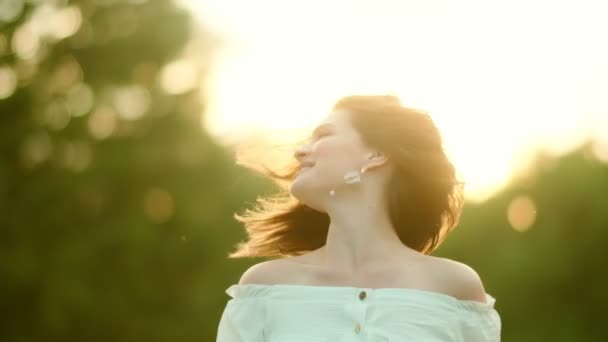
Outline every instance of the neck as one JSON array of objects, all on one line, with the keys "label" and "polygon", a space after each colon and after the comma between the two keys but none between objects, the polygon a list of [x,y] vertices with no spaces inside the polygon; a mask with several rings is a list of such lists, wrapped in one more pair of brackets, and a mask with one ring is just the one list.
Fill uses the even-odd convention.
[{"label": "neck", "polygon": [[370,200],[371,196],[363,196],[356,201],[349,201],[337,198],[328,211],[330,222],[326,244],[320,250],[320,261],[324,268],[348,275],[352,275],[386,266],[388,261],[400,256],[409,248],[400,241],[394,230],[384,206],[380,200]]}]

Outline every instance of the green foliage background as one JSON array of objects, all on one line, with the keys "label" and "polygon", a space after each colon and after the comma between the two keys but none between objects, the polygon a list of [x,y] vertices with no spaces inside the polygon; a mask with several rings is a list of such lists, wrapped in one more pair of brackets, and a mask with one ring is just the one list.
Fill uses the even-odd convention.
[{"label": "green foliage background", "polygon": [[[232,152],[218,145],[201,129],[200,116],[206,105],[198,87],[175,95],[165,92],[156,81],[163,66],[178,58],[191,40],[200,41],[201,66],[212,60],[216,39],[195,26],[189,14],[167,0],[53,1],[58,8],[76,6],[82,14],[82,24],[75,34],[59,39],[40,37],[38,55],[25,60],[11,50],[11,43],[45,1],[24,2],[18,16],[0,23],[0,67],[11,68],[19,80],[17,90],[0,102],[0,341],[214,341],[219,319],[228,296],[224,292],[254,260],[229,260],[224,257],[246,235],[231,215],[253,202],[255,197],[277,190],[269,183],[234,165]],[[603,326],[603,309],[608,302],[605,273],[608,218],[608,167],[593,156],[592,141],[558,160],[540,154],[530,173],[482,204],[467,203],[459,226],[435,254],[468,263],[482,276],[487,291],[497,298],[496,306],[503,320],[503,341],[605,341],[608,336]],[[514,231],[507,218],[508,207],[517,196],[528,196],[537,208],[534,224],[524,232]],[[115,93],[127,90],[144,96],[148,102],[144,115],[132,120],[116,114],[120,109]],[[99,110],[115,125],[112,135],[99,137],[92,128]],[[91,96],[93,104],[82,107],[78,96]]]}]

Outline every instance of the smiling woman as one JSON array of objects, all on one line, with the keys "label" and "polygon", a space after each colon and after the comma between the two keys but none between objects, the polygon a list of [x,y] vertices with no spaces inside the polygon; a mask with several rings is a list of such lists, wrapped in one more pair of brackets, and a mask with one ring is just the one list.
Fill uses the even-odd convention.
[{"label": "smiling woman", "polygon": [[[371,152],[378,162],[367,160],[370,165],[362,168],[363,172],[376,168],[369,176],[377,188],[370,193],[357,195],[366,203],[384,203],[387,218],[401,243],[419,252],[430,254],[442,241],[458,221],[463,202],[463,182],[457,181],[455,168],[444,152],[440,135],[431,118],[426,112],[402,106],[398,97],[381,95],[377,96],[351,96],[343,98],[334,105],[328,119],[317,127],[306,144],[294,151],[295,157],[283,171],[248,162],[242,157],[236,162],[253,169],[274,180],[286,190],[273,199],[261,199],[261,208],[258,212],[248,211],[243,215],[235,215],[236,219],[245,224],[250,240],[240,245],[229,257],[280,256],[298,255],[325,246],[330,221],[325,194],[341,192],[349,196],[354,189],[346,188],[334,188],[343,177],[347,169],[357,169],[363,160],[355,156]],[[301,166],[307,163],[315,166],[299,174]],[[379,159],[378,151],[382,151],[385,158]],[[310,179],[322,175],[324,178]]]},{"label": "smiling woman", "polygon": [[235,217],[247,228],[249,240],[238,244],[230,258],[268,256],[280,258],[255,264],[243,273],[238,284],[232,284],[225,292],[232,297],[228,302],[218,326],[218,342],[239,341],[435,341],[500,342],[501,318],[494,308],[495,298],[485,291],[479,275],[469,266],[459,262],[429,255],[445,238],[458,222],[463,202],[462,182],[456,180],[456,171],[444,152],[439,132],[426,112],[402,106],[398,98],[386,95],[347,96],[336,102],[327,118],[313,131],[310,139],[293,151],[293,160],[283,172],[263,167],[263,174],[284,185],[283,197],[259,200],[262,206]]}]

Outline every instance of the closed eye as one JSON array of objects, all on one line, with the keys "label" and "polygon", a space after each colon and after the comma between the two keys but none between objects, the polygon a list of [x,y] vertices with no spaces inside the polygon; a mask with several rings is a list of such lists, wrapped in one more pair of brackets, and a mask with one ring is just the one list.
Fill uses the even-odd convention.
[{"label": "closed eye", "polygon": [[320,132],[318,133],[313,135],[313,137],[311,138],[313,141],[321,139],[323,137],[328,136],[331,134],[328,132]]},{"label": "closed eye", "polygon": [[315,128],[312,133],[310,139],[312,141],[316,141],[316,140],[326,136],[332,131],[328,128],[335,126],[333,124],[329,123],[325,123]]}]

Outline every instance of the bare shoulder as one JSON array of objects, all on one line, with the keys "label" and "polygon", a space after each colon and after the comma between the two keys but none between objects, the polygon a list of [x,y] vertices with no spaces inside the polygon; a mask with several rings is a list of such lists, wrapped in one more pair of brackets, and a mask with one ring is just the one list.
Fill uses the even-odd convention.
[{"label": "bare shoulder", "polygon": [[486,292],[479,274],[470,266],[464,263],[446,258],[436,257],[431,257],[435,266],[433,268],[433,276],[439,283],[450,287],[443,290],[456,298],[467,300],[472,300],[482,302],[486,301],[485,296]]},{"label": "bare shoulder", "polygon": [[239,285],[252,284],[275,284],[281,281],[281,280],[286,274],[286,268],[283,261],[280,258],[275,260],[271,260],[260,262],[251,266],[246,270],[242,274],[239,281]]}]

